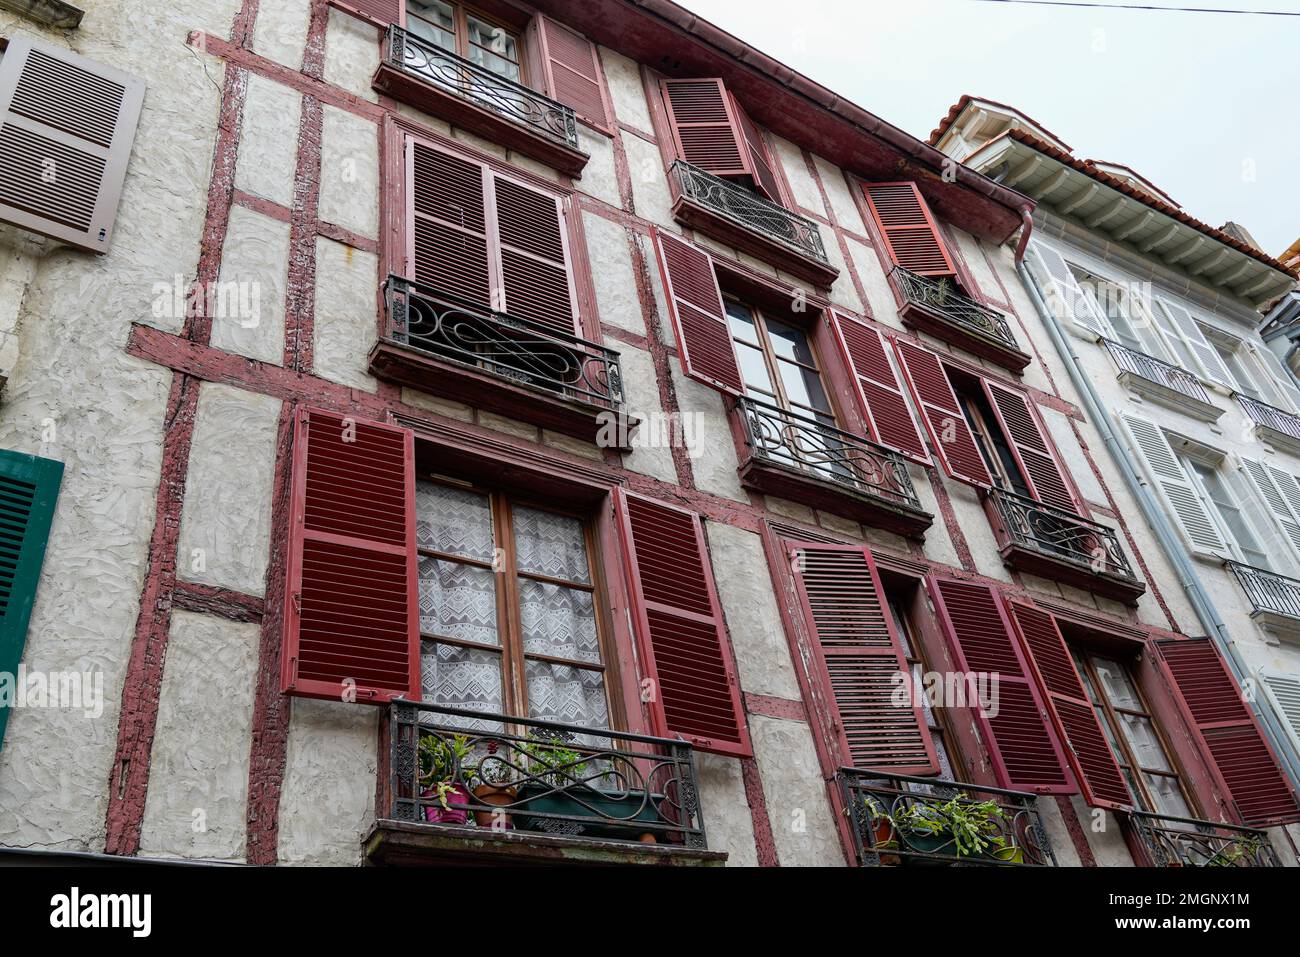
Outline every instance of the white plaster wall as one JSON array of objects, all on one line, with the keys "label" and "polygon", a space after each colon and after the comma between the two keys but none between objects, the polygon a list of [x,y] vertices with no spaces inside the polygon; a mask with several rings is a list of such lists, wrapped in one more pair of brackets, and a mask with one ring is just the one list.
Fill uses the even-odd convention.
[{"label": "white plaster wall", "polygon": [[639,335],[645,335],[646,328],[638,292],[627,231],[623,226],[597,214],[587,213],[582,217],[598,311],[602,323],[606,323]]},{"label": "white plaster wall", "polygon": [[597,133],[586,127],[582,127],[583,134],[582,145],[590,157],[575,185],[577,190],[620,209],[622,205],[617,178],[613,140]]},{"label": "white plaster wall", "polygon": [[314,372],[324,378],[368,392],[376,392],[377,381],[366,371],[368,354],[377,337],[378,260],[374,254],[360,251],[320,236],[317,241],[316,298],[314,338]]},{"label": "white plaster wall", "polygon": [[379,221],[379,129],[375,123],[326,104],[323,110],[321,150],[321,183],[318,215],[323,220],[346,228],[366,238],[378,238]]},{"label": "white plaster wall", "polygon": [[637,215],[641,218],[677,232],[671,213],[672,201],[662,156],[657,146],[634,135],[628,135],[623,138],[629,169]]},{"label": "white plaster wall", "polygon": [[752,818],[745,792],[740,761],[733,758],[699,752],[696,756],[697,773],[707,841],[709,850],[728,852],[727,867],[754,867],[758,865]]},{"label": "white plaster wall", "polygon": [[253,51],[295,70],[301,68],[311,11],[311,4],[298,0],[281,0],[259,8],[254,30]]},{"label": "white plaster wall", "polygon": [[675,360],[670,360],[679,409],[683,417],[689,416],[695,427],[685,431],[696,487],[716,495],[747,503],[750,498],[739,482],[736,448],[722,397],[717,391],[683,375]]},{"label": "white plaster wall", "polygon": [[773,159],[780,164],[784,172],[795,202],[803,210],[821,217],[826,217],[826,210],[818,187],[807,168],[802,151],[799,146],[781,137],[771,136]]},{"label": "white plaster wall", "polygon": [[647,133],[652,133],[652,123],[638,64],[627,57],[609,48],[599,47],[599,54],[615,114],[619,121]]},{"label": "white plaster wall", "polygon": [[[662,407],[660,402],[654,364],[650,352],[620,343],[619,351],[626,406],[629,414],[646,422],[650,416],[658,415]],[[622,457],[625,468],[668,482],[676,482],[676,472],[671,449],[663,445],[643,440],[638,441],[635,432],[633,438],[634,448]]]},{"label": "white plaster wall", "polygon": [[291,88],[256,74],[249,74],[240,140],[240,151],[236,166],[235,185],[241,190],[287,207],[292,205],[298,134],[301,112],[301,96]]},{"label": "white plaster wall", "polygon": [[750,730],[779,862],[783,866],[842,866],[846,861],[808,726],[802,722],[751,714]]},{"label": "white plaster wall", "polygon": [[381,33],[377,28],[337,9],[330,9],[326,32],[326,51],[323,74],[325,81],[369,101],[377,101],[378,97],[372,87],[372,78],[380,63]]},{"label": "white plaster wall", "polygon": [[229,305],[223,308],[219,301],[212,320],[211,344],[217,348],[278,365],[283,362],[285,329],[284,302],[289,256],[290,228],[288,224],[236,205],[231,211],[219,278],[220,294],[229,289]]}]

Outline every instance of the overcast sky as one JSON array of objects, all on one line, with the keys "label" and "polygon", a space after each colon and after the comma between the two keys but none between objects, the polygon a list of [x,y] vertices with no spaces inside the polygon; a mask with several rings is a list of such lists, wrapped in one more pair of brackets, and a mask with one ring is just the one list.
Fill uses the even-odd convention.
[{"label": "overcast sky", "polygon": [[[1300,18],[1177,12],[1059,8],[963,0],[677,0],[687,8],[923,140],[963,92],[1014,105],[1071,145],[1077,156],[1128,164],[1173,197],[1188,213],[1217,227],[1229,219],[1245,225],[1267,252],[1276,256],[1300,236],[1300,124],[1295,93],[1300,70]],[[1300,11],[1300,0],[1200,0],[1181,5]],[[1179,0],[1139,0],[1171,7]]]}]

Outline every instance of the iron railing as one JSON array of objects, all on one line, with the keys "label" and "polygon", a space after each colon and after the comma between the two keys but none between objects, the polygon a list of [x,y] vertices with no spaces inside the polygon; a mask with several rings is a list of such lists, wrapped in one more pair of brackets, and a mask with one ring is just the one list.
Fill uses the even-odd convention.
[{"label": "iron railing", "polygon": [[531,321],[489,310],[429,286],[392,275],[385,284],[388,338],[439,358],[481,369],[511,382],[549,392],[561,397],[619,412],[623,397],[618,353],[603,346]]},{"label": "iron railing", "polygon": [[1254,612],[1266,612],[1300,620],[1300,581],[1266,570],[1233,561],[1226,561],[1226,565],[1234,574],[1253,606]]},{"label": "iron railing", "polygon": [[1121,370],[1204,403],[1211,404],[1209,393],[1196,375],[1184,369],[1130,348],[1112,339],[1102,339],[1108,351]]},{"label": "iron railing", "polygon": [[[1033,795],[1025,792],[861,769],[841,769],[838,777],[860,867],[934,863],[957,865],[1010,866],[1058,866]],[[973,847],[969,832],[953,827],[954,818],[978,821],[973,831],[983,846]]]},{"label": "iron railing", "polygon": [[1131,815],[1138,834],[1149,851],[1156,866],[1217,867],[1281,867],[1281,863],[1265,832],[1261,830],[1188,818],[1134,811]]},{"label": "iron railing", "polygon": [[1258,424],[1300,442],[1300,416],[1290,413],[1241,394],[1237,394],[1236,398],[1250,418]]},{"label": "iron railing", "polygon": [[578,838],[666,844],[702,849],[707,848],[692,745],[681,741],[400,700],[390,704],[390,816],[393,820],[438,826],[533,832]]},{"label": "iron railing", "polygon": [[897,453],[832,426],[747,396],[737,398],[751,456],[757,460],[806,472],[810,477],[836,483],[850,490],[876,497],[893,504],[919,509],[921,505],[903,457]]},{"label": "iron railing", "polygon": [[901,293],[905,299],[943,317],[955,325],[964,327],[982,336],[993,340],[1008,348],[1019,351],[1019,346],[1007,319],[1002,313],[974,301],[967,296],[950,280],[922,276],[896,265],[891,272]]},{"label": "iron railing", "polygon": [[388,33],[387,58],[390,65],[523,126],[534,132],[575,149],[579,148],[577,121],[573,109],[423,39],[397,26],[391,26]]},{"label": "iron railing", "polygon": [[1120,576],[1137,582],[1136,576],[1115,530],[1075,514],[1003,489],[993,488],[988,493],[1007,537],[1011,543],[1051,557],[1060,558],[1090,569],[1095,573]]},{"label": "iron railing", "polygon": [[671,168],[671,173],[682,196],[737,224],[778,242],[803,255],[829,265],[828,255],[816,223],[726,179],[716,176],[682,160],[677,160]]}]

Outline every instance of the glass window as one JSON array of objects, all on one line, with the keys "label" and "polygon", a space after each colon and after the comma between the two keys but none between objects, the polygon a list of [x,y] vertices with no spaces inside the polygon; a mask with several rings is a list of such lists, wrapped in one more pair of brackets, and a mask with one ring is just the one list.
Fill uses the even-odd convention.
[{"label": "glass window", "polygon": [[519,39],[515,31],[461,5],[440,0],[407,0],[407,29],[413,34],[442,48],[465,58],[494,73],[516,82],[524,82]]},{"label": "glass window", "polygon": [[[913,676],[913,688],[920,689],[927,666],[901,596],[895,593],[887,593],[889,609],[898,632],[906,661]],[[944,781],[956,781],[953,768],[951,737],[936,712],[923,695],[923,711],[926,723],[935,746],[939,767],[938,779]]]},{"label": "glass window", "polygon": [[1272,569],[1268,554],[1261,545],[1246,516],[1216,468],[1206,463],[1185,458],[1184,464],[1192,478],[1197,484],[1203,501],[1213,514],[1218,516],[1221,527],[1226,533],[1230,544],[1237,550],[1239,559],[1252,566],[1264,569]]}]

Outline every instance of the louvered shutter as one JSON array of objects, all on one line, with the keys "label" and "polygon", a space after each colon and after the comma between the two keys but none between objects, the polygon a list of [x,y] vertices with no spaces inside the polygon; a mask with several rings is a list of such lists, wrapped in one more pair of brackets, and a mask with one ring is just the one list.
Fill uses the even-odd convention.
[{"label": "louvered shutter", "polygon": [[1164,327],[1167,335],[1177,335],[1191,352],[1204,374],[1213,381],[1235,391],[1236,387],[1235,380],[1217,351],[1209,342],[1189,311],[1180,305],[1166,300],[1156,300],[1155,309],[1163,309],[1168,322]]},{"label": "louvered shutter", "polygon": [[782,199],[774,167],[762,133],[733,95],[731,99],[732,108],[738,124],[744,149],[756,186],[772,202],[782,204]]},{"label": "louvered shutter", "polygon": [[661,86],[678,157],[692,165],[718,176],[738,176],[752,174],[743,135],[723,81],[715,78],[662,79]]},{"label": "louvered shutter", "polygon": [[497,174],[493,174],[495,212],[498,229],[502,299],[500,307],[513,316],[534,321],[569,334],[575,333],[575,295],[569,271],[562,206],[558,198]]},{"label": "louvered shutter", "polygon": [[874,440],[925,466],[931,463],[929,455],[888,357],[883,338],[878,331],[850,317],[831,311],[830,321],[845,361],[853,375],[857,401]]},{"label": "louvered shutter", "polygon": [[1038,793],[1073,793],[1076,789],[1066,763],[1064,754],[1019,641],[1015,636],[1007,613],[992,586],[933,576],[930,580],[932,601],[961,673],[997,675],[997,716],[985,715],[977,704],[969,709],[988,751],[1001,786]]},{"label": "louvered shutter", "polygon": [[582,118],[601,127],[607,127],[610,122],[602,90],[601,74],[595,45],[571,29],[547,17],[542,16],[537,19],[546,69],[547,91],[554,99],[570,107]]},{"label": "louvered shutter", "polygon": [[1172,516],[1178,521],[1189,544],[1194,551],[1211,556],[1221,556],[1228,548],[1214,520],[1204,506],[1196,489],[1160,428],[1148,421],[1128,414],[1120,415],[1132,441],[1132,446],[1143,461],[1150,477]]},{"label": "louvered shutter", "polygon": [[1286,778],[1249,705],[1243,699],[1243,692],[1210,638],[1157,640],[1153,645],[1174,688],[1176,698],[1236,806],[1242,822],[1255,826],[1268,826],[1300,820],[1300,810],[1293,787]]},{"label": "louvered shutter", "polygon": [[657,231],[659,262],[684,370],[687,375],[722,391],[737,395],[743,392],[743,383],[736,359],[722,298],[711,258],[700,249],[667,233]]},{"label": "louvered shutter", "polygon": [[398,696],[419,698],[419,638],[415,536],[413,433],[408,430],[313,409],[300,409],[295,424],[282,675],[283,691],[304,696],[339,700],[354,682],[357,702],[380,703]]},{"label": "louvered shutter", "polygon": [[1266,345],[1258,346],[1252,343],[1248,346],[1265,368],[1273,391],[1280,400],[1276,404],[1285,411],[1300,411],[1300,392],[1295,383],[1295,378],[1274,352]]},{"label": "louvered shutter", "polygon": [[875,565],[867,548],[808,543],[790,543],[791,557],[805,617],[816,642],[819,664],[835,702],[843,756],[853,767],[920,775],[939,773],[937,758],[918,695],[910,695],[908,704],[894,703],[900,675],[910,674]]},{"label": "louvered shutter", "polygon": [[1260,678],[1275,710],[1287,731],[1290,742],[1296,754],[1300,757],[1300,676],[1265,670],[1260,672]]},{"label": "louvered shutter", "polygon": [[1016,456],[1027,479],[1031,492],[1038,501],[1072,513],[1077,513],[1078,509],[1046,432],[1026,395],[987,380],[981,381],[1000,425]]},{"label": "louvered shutter", "polygon": [[[16,675],[22,656],[64,468],[61,462],[7,450],[0,450],[0,675]],[[0,704],[0,748],[2,744],[11,707]]]},{"label": "louvered shutter", "polygon": [[485,169],[479,165],[412,139],[408,141],[408,275],[417,281],[458,296],[484,308],[494,307],[488,236],[488,219],[485,198]]},{"label": "louvered shutter", "polygon": [[953,261],[925,199],[914,182],[864,184],[863,189],[874,220],[884,239],[892,261],[897,265],[919,275],[937,277],[955,277],[956,271]]},{"label": "louvered shutter", "polygon": [[1063,257],[1050,246],[1031,240],[1026,261],[1026,265],[1056,316],[1063,320],[1070,320],[1097,336],[1114,337],[1108,321],[1094,298],[1082,289]]},{"label": "louvered shutter", "polygon": [[934,449],[946,472],[955,479],[983,488],[991,487],[992,479],[938,356],[910,343],[895,340],[894,345],[911,392],[921,412]]},{"label": "louvered shutter", "polygon": [[348,13],[382,28],[401,22],[406,0],[330,0],[331,4]]},{"label": "louvered shutter", "polygon": [[644,677],[652,682],[649,704],[657,735],[682,737],[703,751],[748,757],[751,751],[736,674],[709,563],[700,519],[696,514],[622,491],[616,497],[633,602],[632,611]]},{"label": "louvered shutter", "polygon": [[19,33],[11,39],[0,63],[0,207],[0,220],[60,240],[85,251],[105,253],[109,248],[145,88],[144,80]]},{"label": "louvered shutter", "polygon": [[1115,810],[1132,808],[1132,798],[1089,694],[1077,670],[1067,645],[1054,618],[1042,610],[1014,601],[1007,601],[1012,619],[1028,653],[1026,657],[1033,670],[1061,741],[1069,745],[1065,751],[1089,806]]},{"label": "louvered shutter", "polygon": [[1292,476],[1271,466],[1243,457],[1242,462],[1246,474],[1259,498],[1267,508],[1268,512],[1300,557],[1300,488]]}]

